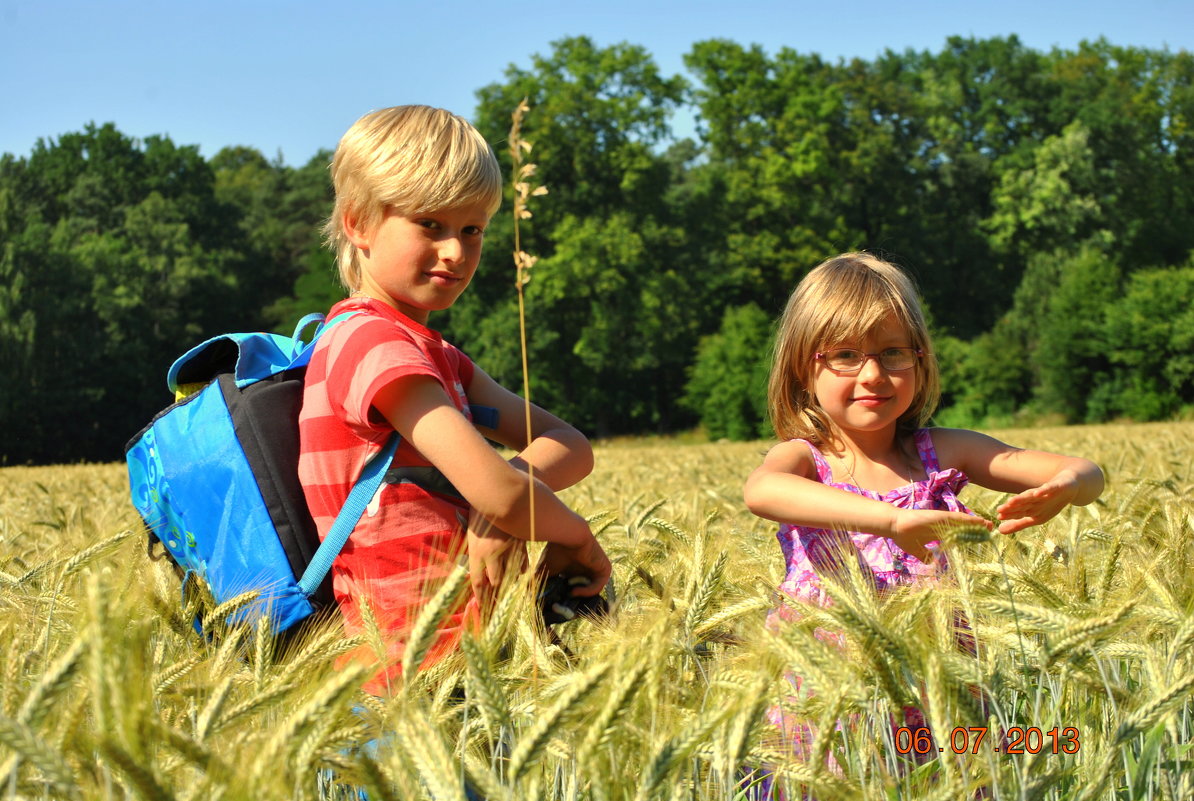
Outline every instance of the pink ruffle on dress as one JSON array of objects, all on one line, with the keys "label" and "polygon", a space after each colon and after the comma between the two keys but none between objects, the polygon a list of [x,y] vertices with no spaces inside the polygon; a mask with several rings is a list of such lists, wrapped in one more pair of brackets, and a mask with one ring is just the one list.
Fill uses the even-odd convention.
[{"label": "pink ruffle on dress", "polygon": [[[870,573],[877,591],[881,592],[893,586],[908,584],[936,575],[947,567],[944,556],[939,555],[928,565],[901,550],[890,538],[859,532],[838,533],[825,529],[783,524],[776,535],[786,564],[786,576],[779,589],[795,600],[822,606],[829,604],[821,583],[821,575],[842,570],[835,560],[835,553],[845,551],[846,539],[852,545],[864,574]],[[956,496],[969,481],[964,474],[952,468],[941,471],[929,429],[919,429],[913,436],[927,479],[882,493],[835,481],[827,460],[815,446],[803,439],[813,455],[820,483],[859,495],[888,503],[899,508],[943,510],[971,513]]]}]

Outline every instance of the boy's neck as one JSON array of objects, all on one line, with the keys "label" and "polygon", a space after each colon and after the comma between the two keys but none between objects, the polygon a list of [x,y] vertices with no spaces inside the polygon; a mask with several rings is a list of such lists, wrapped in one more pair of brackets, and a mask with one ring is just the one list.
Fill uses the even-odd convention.
[{"label": "boy's neck", "polygon": [[400,318],[408,323],[434,337],[439,337],[438,332],[426,323],[429,316],[429,310],[414,310],[422,314],[411,314],[409,310],[362,292],[355,292],[346,300],[350,301],[367,302],[385,307]]},{"label": "boy's neck", "polygon": [[371,293],[364,289],[356,294],[360,297],[369,299],[388,306],[407,318],[425,327],[428,325],[429,310],[417,308],[408,304],[399,304],[384,293]]}]

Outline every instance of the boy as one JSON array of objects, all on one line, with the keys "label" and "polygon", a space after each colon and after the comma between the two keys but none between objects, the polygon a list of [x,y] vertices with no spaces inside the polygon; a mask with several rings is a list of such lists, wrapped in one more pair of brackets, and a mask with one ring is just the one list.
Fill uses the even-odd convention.
[{"label": "boy", "polygon": [[[596,595],[610,577],[610,562],[585,522],[552,493],[584,478],[592,468],[592,450],[581,432],[540,408],[531,408],[529,446],[522,399],[498,384],[426,324],[431,311],[448,308],[466,288],[478,264],[485,227],[501,201],[501,172],[489,145],[467,121],[448,112],[423,106],[403,106],[375,111],[358,120],[341,139],[332,164],[336,204],[325,230],[337,253],[341,277],[351,296],[333,307],[327,317],[356,310],[319,339],[306,375],[300,422],[300,480],[323,538],[365,463],[396,430],[402,439],[383,487],[373,499],[333,566],[333,588],[350,634],[363,630],[359,603],[367,600],[387,640],[387,664],[364,688],[381,695],[396,676],[405,639],[418,614],[467,541],[474,594],[501,580],[502,552],[530,538],[532,503],[536,538],[547,542],[542,569],[588,577],[576,595]],[[429,661],[454,646],[467,610],[462,608],[446,619]],[[471,419],[469,403],[497,408],[499,422],[482,436]],[[486,438],[523,451],[508,463],[486,442]],[[525,473],[533,465],[533,484]]]}]

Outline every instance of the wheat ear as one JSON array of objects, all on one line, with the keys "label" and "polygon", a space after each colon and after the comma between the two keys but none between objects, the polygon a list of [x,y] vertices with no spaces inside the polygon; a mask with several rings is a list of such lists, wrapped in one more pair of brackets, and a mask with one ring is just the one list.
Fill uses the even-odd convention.
[{"label": "wheat ear", "polygon": [[98,746],[98,751],[136,791],[139,796],[150,801],[172,801],[172,796],[161,784],[151,770],[110,739],[103,739]]},{"label": "wheat ear", "polygon": [[635,801],[648,801],[663,782],[673,771],[675,766],[689,759],[698,746],[707,741],[711,732],[722,723],[729,710],[724,708],[714,713],[707,715],[699,724],[691,727],[686,733],[669,738],[657,750],[635,796]]},{"label": "wheat ear", "polygon": [[552,707],[542,714],[529,731],[521,737],[510,759],[508,776],[515,782],[525,771],[533,760],[543,749],[551,735],[559,725],[601,682],[609,668],[609,665],[602,665],[581,675],[565,690],[561,693]]},{"label": "wheat ear", "polygon": [[1132,713],[1122,721],[1115,734],[1115,744],[1121,744],[1141,733],[1151,729],[1194,690],[1194,674],[1190,674],[1172,685],[1147,704]]},{"label": "wheat ear", "polygon": [[584,757],[596,754],[600,746],[609,736],[612,724],[627,711],[637,691],[641,687],[642,679],[646,672],[646,666],[640,661],[620,679],[614,685],[597,717],[591,722],[578,751]]},{"label": "wheat ear", "polygon": [[462,637],[460,645],[466,659],[472,692],[471,697],[475,699],[489,730],[492,735],[511,722],[508,699],[492,670],[484,650],[471,634],[466,634]]},{"label": "wheat ear", "polygon": [[396,728],[396,733],[406,759],[410,761],[419,778],[426,786],[435,801],[464,800],[463,787],[454,766],[456,762],[443,738],[443,732],[415,709],[409,709],[401,718]]},{"label": "wheat ear", "polygon": [[86,645],[86,640],[81,638],[74,642],[70,648],[56,659],[47,669],[38,682],[27,695],[17,715],[18,720],[33,727],[38,726],[49,712],[53,702],[70,684],[79,665],[81,656]]},{"label": "wheat ear", "polygon": [[437,634],[437,627],[453,608],[466,587],[469,577],[467,568],[457,565],[435,595],[426,605],[417,619],[406,641],[402,664],[402,673],[404,684],[407,688],[412,684],[416,671],[421,665]]},{"label": "wheat ear", "polygon": [[212,693],[197,721],[196,726],[195,737],[199,742],[206,739],[212,727],[218,720],[221,711],[233,684],[234,674],[229,674],[223,678]]},{"label": "wheat ear", "polygon": [[[13,750],[18,757],[35,766],[52,785],[62,790],[66,797],[73,797],[76,790],[75,781],[68,765],[61,755],[46,744],[31,727],[26,724],[0,714],[0,742]],[[5,771],[6,784],[10,779],[11,772],[17,764]]]}]

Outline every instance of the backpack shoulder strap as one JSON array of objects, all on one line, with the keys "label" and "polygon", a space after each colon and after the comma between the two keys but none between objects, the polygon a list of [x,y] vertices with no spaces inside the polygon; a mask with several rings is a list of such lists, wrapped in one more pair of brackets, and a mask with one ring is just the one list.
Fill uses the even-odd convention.
[{"label": "backpack shoulder strap", "polygon": [[316,551],[298,583],[301,590],[309,597],[316,591],[373,497],[382,483],[387,469],[399,444],[400,436],[396,432],[390,436],[384,448],[367,463],[327,535]]}]

